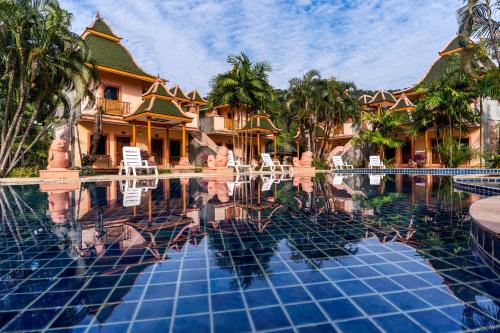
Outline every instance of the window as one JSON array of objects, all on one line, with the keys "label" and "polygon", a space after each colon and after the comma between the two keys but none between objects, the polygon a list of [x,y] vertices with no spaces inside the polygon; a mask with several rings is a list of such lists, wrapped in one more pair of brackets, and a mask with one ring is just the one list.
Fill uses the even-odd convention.
[{"label": "window", "polygon": [[115,100],[119,100],[119,88],[111,86],[104,85],[104,98],[106,99]]},{"label": "window", "polygon": [[233,114],[230,112],[227,113],[227,118],[229,119],[233,119]]}]

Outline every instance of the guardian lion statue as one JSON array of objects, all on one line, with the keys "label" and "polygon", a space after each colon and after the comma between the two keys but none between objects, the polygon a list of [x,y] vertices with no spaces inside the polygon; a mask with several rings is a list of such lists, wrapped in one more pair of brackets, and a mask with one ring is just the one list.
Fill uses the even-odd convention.
[{"label": "guardian lion statue", "polygon": [[53,140],[49,149],[48,158],[48,165],[47,170],[67,169],[69,166],[70,160],[68,151],[65,139],[60,138]]},{"label": "guardian lion statue", "polygon": [[311,151],[307,151],[303,153],[301,158],[300,160],[296,157],[293,158],[293,166],[296,167],[310,167],[312,166],[313,158],[313,154]]},{"label": "guardian lion statue", "polygon": [[222,146],[218,148],[217,156],[211,155],[208,156],[207,161],[208,168],[226,167],[228,162],[228,148],[224,146]]}]

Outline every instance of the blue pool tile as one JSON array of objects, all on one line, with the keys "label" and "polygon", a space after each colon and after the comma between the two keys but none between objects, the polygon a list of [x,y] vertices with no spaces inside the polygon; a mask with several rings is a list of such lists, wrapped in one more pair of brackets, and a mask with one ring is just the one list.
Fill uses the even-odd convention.
[{"label": "blue pool tile", "polygon": [[306,301],[310,300],[310,296],[309,296],[304,288],[300,286],[293,286],[295,287],[291,287],[277,288],[276,291],[279,297],[283,303],[289,303]]},{"label": "blue pool tile", "polygon": [[244,311],[238,311],[236,312],[227,312],[214,314],[214,328],[215,332],[246,332],[251,331],[251,327],[249,322],[247,313]]},{"label": "blue pool tile", "polygon": [[308,291],[312,294],[315,299],[320,299],[333,298],[342,297],[343,296],[339,289],[334,286],[333,284],[329,283],[322,283],[320,284],[315,284],[307,285],[306,287]]},{"label": "blue pool tile", "polygon": [[290,273],[286,273],[282,274],[271,274],[269,277],[270,280],[275,287],[278,287],[291,285],[295,285],[301,283]]},{"label": "blue pool tile", "polygon": [[382,332],[371,322],[367,319],[359,319],[355,320],[347,321],[337,323],[340,329],[344,332],[369,333],[378,332]]},{"label": "blue pool tile", "polygon": [[330,317],[333,320],[341,320],[348,319],[361,316],[363,314],[347,299],[338,299],[336,300],[324,301],[320,302],[321,306]]},{"label": "blue pool tile", "polygon": [[325,275],[327,275],[330,280],[332,281],[336,281],[353,279],[357,278],[354,275],[347,270],[343,268],[334,268],[332,269],[327,269],[323,271]]},{"label": "blue pool tile", "polygon": [[393,264],[388,264],[390,263],[386,264],[382,264],[372,265],[371,267],[377,270],[383,274],[384,275],[392,275],[404,273],[405,271],[397,266]]},{"label": "blue pool tile", "polygon": [[350,280],[348,281],[340,281],[335,283],[337,287],[343,291],[346,294],[350,296],[356,295],[360,295],[364,294],[373,293],[374,291],[366,285],[366,284],[359,280]]},{"label": "blue pool tile", "polygon": [[208,292],[208,288],[207,281],[200,281],[196,282],[186,282],[181,284],[179,290],[179,295],[182,296],[190,296],[194,295],[207,294]]},{"label": "blue pool tile", "polygon": [[320,325],[316,325],[301,327],[298,329],[299,333],[336,333],[337,331],[332,325],[328,324],[318,324]]},{"label": "blue pool tile", "polygon": [[173,271],[172,272],[168,271],[166,272],[154,272],[151,277],[150,283],[152,284],[161,283],[173,283],[177,282],[179,272]]},{"label": "blue pool tile", "polygon": [[408,292],[399,292],[397,293],[385,294],[384,297],[388,299],[392,303],[398,307],[403,310],[415,310],[422,309],[430,307],[429,305],[414,295]]},{"label": "blue pool tile", "polygon": [[435,306],[451,305],[455,304],[459,304],[461,303],[458,299],[451,295],[450,296],[450,291],[446,292],[440,288],[433,288],[429,289],[423,289],[414,291],[414,293],[425,301]]},{"label": "blue pool tile", "polygon": [[403,275],[393,276],[390,278],[404,287],[409,290],[427,287],[430,285],[428,283],[411,274],[406,274],[408,275]]},{"label": "blue pool tile", "polygon": [[380,273],[379,273],[373,269],[368,266],[362,266],[358,267],[352,267],[348,268],[349,271],[357,277],[359,278],[363,278],[380,276]]},{"label": "blue pool tile", "polygon": [[182,282],[189,281],[202,280],[206,280],[207,278],[207,273],[206,269],[196,269],[194,270],[183,270],[181,276],[181,280]]},{"label": "blue pool tile", "polygon": [[278,304],[278,301],[271,290],[267,289],[265,290],[245,291],[244,296],[249,307],[255,307],[273,305]]},{"label": "blue pool tile", "polygon": [[301,281],[305,284],[322,282],[326,281],[326,279],[320,272],[316,271],[305,271],[301,272],[297,272],[296,274]]},{"label": "blue pool tile", "polygon": [[212,295],[211,299],[212,307],[213,311],[221,311],[235,309],[239,309],[244,307],[243,299],[240,292],[230,293],[218,294]]},{"label": "blue pool tile", "polygon": [[133,332],[165,332],[169,330],[170,322],[172,320],[168,319],[164,318],[165,319],[158,319],[141,321],[137,321],[132,325],[131,330]]},{"label": "blue pool tile", "polygon": [[365,283],[378,292],[383,293],[387,292],[398,291],[403,289],[404,288],[394,282],[390,279],[386,277],[381,277],[379,278],[372,278],[363,280]]},{"label": "blue pool tile", "polygon": [[364,296],[351,298],[355,303],[369,315],[386,314],[386,313],[397,312],[397,309],[388,302],[381,297],[382,296],[373,295],[371,296]]},{"label": "blue pool tile", "polygon": [[168,317],[172,315],[173,305],[174,303],[172,299],[165,300],[161,300],[145,301],[141,303],[139,311],[137,315],[137,319],[147,319],[164,317]]},{"label": "blue pool tile", "polygon": [[197,332],[210,332],[210,317],[207,315],[197,315],[195,316],[189,316],[175,317],[174,322],[173,328],[173,332],[180,333],[188,332],[192,332],[194,327]]},{"label": "blue pool tile", "polygon": [[251,310],[251,316],[255,326],[256,330],[268,330],[281,328],[290,326],[290,324],[286,316],[281,307],[271,307],[267,308]]},{"label": "blue pool tile", "polygon": [[402,332],[409,333],[421,333],[426,332],[414,322],[406,316],[402,314],[395,314],[393,315],[383,316],[374,318],[378,325],[384,329],[388,333],[398,333]]},{"label": "blue pool tile", "polygon": [[86,332],[99,333],[118,333],[125,332],[128,327],[128,323],[121,323],[117,324],[99,324],[91,326],[89,330]]},{"label": "blue pool tile", "polygon": [[176,315],[183,315],[199,313],[208,312],[209,310],[208,300],[208,296],[194,296],[192,297],[184,297],[178,298],[176,308]]},{"label": "blue pool tile", "polygon": [[106,318],[106,322],[119,322],[126,321],[130,320],[133,316],[138,305],[137,301],[130,303],[124,303],[120,304],[113,308],[109,307],[106,307],[100,310],[100,311],[97,315],[98,318],[102,316],[102,317]]},{"label": "blue pool tile", "polygon": [[216,279],[210,280],[210,289],[211,293],[219,293],[224,292],[235,291],[239,289],[239,288],[238,284],[234,278],[226,278],[222,279]]},{"label": "blue pool tile", "polygon": [[176,288],[177,290],[177,285],[175,284],[162,284],[158,285],[151,285],[147,287],[146,292],[144,296],[144,299],[148,300],[152,299],[171,298],[175,296]]},{"label": "blue pool tile", "polygon": [[435,332],[454,331],[458,331],[462,329],[462,326],[442,313],[436,310],[425,310],[427,311],[422,311],[410,313],[409,315],[418,322],[431,331]]},{"label": "blue pool tile", "polygon": [[327,320],[318,307],[313,303],[305,303],[301,304],[295,305],[290,305],[285,308],[287,312],[291,318],[292,322],[296,325],[310,324],[314,323],[323,322]]}]

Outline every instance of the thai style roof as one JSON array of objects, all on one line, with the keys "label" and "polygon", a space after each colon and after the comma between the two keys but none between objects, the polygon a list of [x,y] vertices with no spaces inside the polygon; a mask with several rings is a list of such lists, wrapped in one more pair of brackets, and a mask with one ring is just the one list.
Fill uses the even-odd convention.
[{"label": "thai style roof", "polygon": [[279,132],[279,129],[276,127],[268,116],[264,114],[257,114],[249,117],[249,118],[244,127],[238,131],[245,132],[263,132],[274,133]]},{"label": "thai style roof", "polygon": [[[316,125],[315,130],[315,137],[318,138],[324,138],[325,136],[325,130],[323,126],[321,125]],[[294,137],[294,139],[298,139],[300,137],[301,133],[300,129],[297,129],[297,131]]]},{"label": "thai style roof", "polygon": [[82,37],[89,49],[91,57],[99,69],[129,76],[151,82],[155,80],[155,76],[148,74],[136,64],[131,54],[120,42],[121,38],[117,37],[110,28],[98,14],[91,25],[87,27]]},{"label": "thai style roof", "polygon": [[397,101],[396,100],[392,94],[386,91],[381,90],[376,93],[369,102],[369,104],[373,104],[385,102],[395,103]]},{"label": "thai style roof", "polygon": [[411,125],[412,123],[412,119],[410,110],[405,109],[401,109],[398,111],[395,112],[400,112],[401,116],[402,125]]},{"label": "thai style roof", "polygon": [[156,80],[153,84],[152,84],[148,90],[143,94],[143,99],[146,99],[151,98],[155,96],[165,99],[175,99],[175,96],[168,90],[166,86],[158,76]]},{"label": "thai style roof", "polygon": [[149,117],[153,118],[157,121],[164,122],[173,121],[177,123],[182,122],[191,122],[192,118],[187,115],[181,108],[177,102],[173,100],[173,97],[159,77],[157,79],[147,92],[143,96],[143,101],[134,113],[125,118],[126,120],[141,119],[139,118]]},{"label": "thai style roof", "polygon": [[[460,44],[460,36],[455,36],[447,45],[443,50],[438,53],[439,55],[438,59],[436,59],[422,79],[414,85],[401,91],[403,92],[408,92],[412,91],[420,84],[430,84],[436,81],[443,76],[452,64],[452,59],[451,55],[461,52],[463,48]],[[474,48],[475,44],[470,39],[469,46]]]},{"label": "thai style roof", "polygon": [[191,101],[197,103],[202,104],[206,104],[207,102],[199,93],[197,90],[191,90],[187,95]]},{"label": "thai style roof", "polygon": [[396,111],[399,110],[408,110],[413,109],[416,107],[415,106],[407,97],[404,93],[403,93],[393,106],[389,109],[392,110]]},{"label": "thai style roof", "polygon": [[358,98],[361,102],[363,104],[368,104],[369,102],[373,97],[369,95],[365,94],[363,95]]},{"label": "thai style roof", "polygon": [[169,90],[171,94],[175,96],[178,99],[189,101],[190,99],[182,90],[179,85],[175,85]]}]

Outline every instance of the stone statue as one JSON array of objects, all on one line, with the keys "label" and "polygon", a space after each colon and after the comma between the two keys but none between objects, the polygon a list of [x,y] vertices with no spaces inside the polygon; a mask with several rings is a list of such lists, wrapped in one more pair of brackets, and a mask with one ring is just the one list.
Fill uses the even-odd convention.
[{"label": "stone statue", "polygon": [[219,148],[216,156],[210,155],[208,156],[207,161],[208,168],[227,167],[228,159],[228,148],[224,146],[219,147]]},{"label": "stone statue", "polygon": [[313,154],[311,151],[307,151],[303,153],[301,158],[300,160],[296,157],[293,158],[293,166],[296,167],[310,167],[312,166],[313,158]]},{"label": "stone statue", "polygon": [[213,196],[217,195],[218,198],[221,203],[225,203],[229,201],[230,197],[229,196],[229,188],[228,188],[226,183],[221,183],[217,182],[209,181],[207,185],[208,193],[209,195]]},{"label": "stone statue", "polygon": [[178,165],[179,166],[190,166],[189,160],[188,157],[180,157],[180,159]]},{"label": "stone statue", "polygon": [[301,186],[303,192],[310,193],[312,193],[314,185],[311,177],[294,177],[293,180],[293,186],[296,187]]},{"label": "stone statue", "polygon": [[53,140],[49,149],[48,158],[48,165],[47,170],[68,169],[70,160],[69,159],[69,155],[65,139],[60,138]]},{"label": "stone statue", "polygon": [[52,221],[57,224],[65,223],[69,212],[70,204],[69,192],[63,191],[50,191],[48,195],[49,212]]}]

